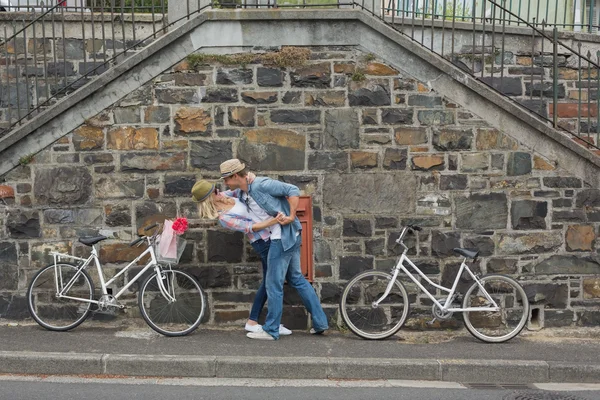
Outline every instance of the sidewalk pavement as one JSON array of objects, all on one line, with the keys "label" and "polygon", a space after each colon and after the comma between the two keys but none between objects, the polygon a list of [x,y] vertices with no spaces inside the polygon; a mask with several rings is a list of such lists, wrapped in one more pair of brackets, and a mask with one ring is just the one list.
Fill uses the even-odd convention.
[{"label": "sidewalk pavement", "polygon": [[381,341],[363,340],[350,333],[329,332],[325,335],[312,335],[302,330],[276,341],[257,341],[246,338],[242,327],[231,329],[201,328],[186,337],[174,338],[163,337],[146,327],[110,327],[87,322],[70,332],[50,332],[36,325],[0,325],[0,373],[11,374],[108,375],[131,376],[308,379],[374,379],[433,380],[469,383],[503,383],[524,384],[550,382],[575,382],[600,383],[600,329],[527,332],[504,344],[488,344],[478,341],[466,332],[417,332],[401,331],[394,337]]}]

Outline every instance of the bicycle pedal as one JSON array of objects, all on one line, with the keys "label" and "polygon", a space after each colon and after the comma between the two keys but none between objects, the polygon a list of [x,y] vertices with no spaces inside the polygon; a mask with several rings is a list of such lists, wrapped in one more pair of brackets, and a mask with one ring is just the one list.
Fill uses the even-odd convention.
[{"label": "bicycle pedal", "polygon": [[434,324],[437,318],[434,318],[430,321],[426,322],[426,324],[430,326]]}]

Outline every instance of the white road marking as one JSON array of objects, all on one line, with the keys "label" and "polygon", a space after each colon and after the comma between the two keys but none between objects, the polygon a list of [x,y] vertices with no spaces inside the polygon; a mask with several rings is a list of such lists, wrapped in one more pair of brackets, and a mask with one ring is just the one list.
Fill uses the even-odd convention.
[{"label": "white road marking", "polygon": [[540,383],[532,385],[542,390],[557,391],[600,391],[600,383]]},{"label": "white road marking", "polygon": [[141,339],[145,339],[147,340],[156,338],[162,336],[158,333],[153,331],[147,330],[126,330],[124,331],[119,331],[115,333],[116,337],[124,338]]},{"label": "white road marking", "polygon": [[369,380],[303,379],[263,379],[241,378],[146,378],[142,377],[138,378],[104,377],[100,376],[96,378],[74,376],[52,375],[0,375],[0,381],[19,381],[65,383],[102,383],[106,384],[155,385],[195,386],[212,387],[334,387],[357,388],[407,387],[416,388],[441,388],[464,389],[465,387],[457,383],[450,382],[392,380]]},{"label": "white road marking", "polygon": [[[0,374],[0,381],[40,382],[53,383],[73,383],[80,384],[90,383],[136,385],[164,385],[210,387],[306,387],[361,388],[389,388],[400,387],[446,389],[467,389],[464,385],[454,382],[409,380],[376,380],[296,379],[264,379],[242,378],[182,378],[108,377],[103,376],[91,377],[56,375],[24,375]],[[600,384],[582,383],[539,383],[530,385],[538,389],[550,391],[600,391]]]},{"label": "white road marking", "polygon": [[433,381],[411,380],[389,380],[390,384],[395,387],[400,387],[423,388],[436,388],[459,389],[467,389],[464,385],[455,382]]}]

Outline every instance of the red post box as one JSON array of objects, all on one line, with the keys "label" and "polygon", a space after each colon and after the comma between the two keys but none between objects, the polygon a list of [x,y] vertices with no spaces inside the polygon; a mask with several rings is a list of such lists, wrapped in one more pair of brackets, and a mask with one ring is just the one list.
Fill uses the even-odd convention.
[{"label": "red post box", "polygon": [[302,234],[301,257],[301,268],[302,272],[307,279],[312,282],[313,278],[313,231],[312,198],[309,196],[300,196],[297,212],[297,216],[302,226],[301,236]]}]

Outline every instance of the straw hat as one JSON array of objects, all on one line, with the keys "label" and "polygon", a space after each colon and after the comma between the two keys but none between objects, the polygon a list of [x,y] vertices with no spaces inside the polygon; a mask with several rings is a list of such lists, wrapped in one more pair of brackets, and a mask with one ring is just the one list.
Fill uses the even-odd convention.
[{"label": "straw hat", "polygon": [[215,185],[205,180],[201,180],[196,182],[193,187],[191,191],[193,201],[198,202],[202,202],[208,198],[214,191]]},{"label": "straw hat", "polygon": [[224,162],[220,165],[221,179],[225,178],[235,174],[245,169],[246,168],[245,164],[238,159],[231,159]]}]

